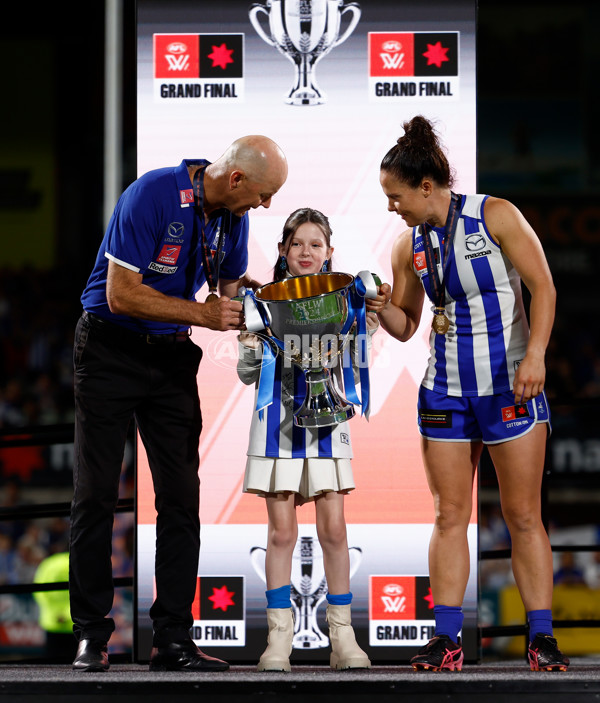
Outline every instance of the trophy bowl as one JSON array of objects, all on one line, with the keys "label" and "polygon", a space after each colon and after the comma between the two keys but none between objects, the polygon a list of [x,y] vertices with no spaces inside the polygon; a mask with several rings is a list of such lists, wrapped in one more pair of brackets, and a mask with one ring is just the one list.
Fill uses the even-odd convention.
[{"label": "trophy bowl", "polygon": [[258,304],[266,308],[269,332],[282,343],[278,345],[278,352],[284,355],[284,363],[295,364],[304,371],[307,387],[306,397],[303,404],[294,416],[294,423],[302,427],[316,427],[334,425],[349,419],[355,415],[354,406],[346,400],[334,386],[331,370],[339,361],[341,353],[348,340],[349,332],[346,328],[351,307],[349,297],[355,277],[346,273],[324,272],[290,278],[267,284],[256,290],[254,294]]}]

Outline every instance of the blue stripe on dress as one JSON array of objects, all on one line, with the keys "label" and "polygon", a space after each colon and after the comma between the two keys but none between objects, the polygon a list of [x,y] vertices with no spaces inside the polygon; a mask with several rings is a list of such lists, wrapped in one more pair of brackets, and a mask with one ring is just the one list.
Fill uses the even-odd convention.
[{"label": "blue stripe on dress", "polygon": [[281,362],[281,354],[276,355],[276,366],[274,375],[273,402],[265,409],[266,415],[266,420],[262,420],[267,422],[265,456],[274,457],[279,457],[280,450],[279,443],[279,439],[281,423],[281,379],[282,375]]},{"label": "blue stripe on dress", "polygon": [[[301,369],[295,365],[293,366],[294,382],[294,410],[299,409],[304,401],[306,393],[307,387],[305,376]],[[306,433],[304,428],[297,426],[294,421],[292,424],[292,458],[304,458],[306,455]]]},{"label": "blue stripe on dress", "polygon": [[487,257],[483,257],[473,260],[473,269],[480,291],[486,317],[491,374],[494,394],[507,390],[510,386],[501,312],[498,295],[492,271]]}]

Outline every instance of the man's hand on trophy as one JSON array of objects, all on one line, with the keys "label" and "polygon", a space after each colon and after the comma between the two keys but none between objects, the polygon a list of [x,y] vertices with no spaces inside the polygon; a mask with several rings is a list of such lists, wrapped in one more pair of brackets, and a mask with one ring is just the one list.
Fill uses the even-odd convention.
[{"label": "man's hand on trophy", "polygon": [[239,329],[243,329],[244,320],[242,304],[225,296],[203,303],[201,309],[201,320],[196,324],[214,330],[222,331]]}]

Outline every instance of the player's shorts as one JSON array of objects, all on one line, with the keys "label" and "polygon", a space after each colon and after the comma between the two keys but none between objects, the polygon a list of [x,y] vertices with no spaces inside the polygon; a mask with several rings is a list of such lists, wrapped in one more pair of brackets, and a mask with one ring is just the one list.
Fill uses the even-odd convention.
[{"label": "player's shorts", "polygon": [[460,397],[444,395],[427,389],[421,386],[418,401],[418,424],[421,435],[431,440],[440,441],[481,441],[486,444],[494,444],[518,438],[531,431],[537,423],[547,423],[549,434],[551,431],[550,412],[545,392],[524,404],[516,406],[513,391],[487,396],[470,396]]}]

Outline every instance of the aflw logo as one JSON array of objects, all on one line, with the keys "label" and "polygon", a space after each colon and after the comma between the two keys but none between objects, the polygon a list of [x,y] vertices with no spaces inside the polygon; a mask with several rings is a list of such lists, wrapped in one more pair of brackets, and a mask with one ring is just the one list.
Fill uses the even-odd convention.
[{"label": "aflw logo", "polygon": [[165,54],[165,58],[168,64],[170,71],[180,72],[188,69],[190,63],[188,55],[179,56],[171,54]]},{"label": "aflw logo", "polygon": [[169,34],[154,34],[154,52],[155,78],[170,79],[199,77],[199,40],[198,35],[186,34],[175,35]]},{"label": "aflw logo", "polygon": [[431,619],[433,612],[433,603],[431,595],[431,590],[428,577],[424,576],[390,575],[370,575],[370,620],[389,621],[400,621],[426,619]]},{"label": "aflw logo", "polygon": [[405,54],[402,51],[402,44],[397,41],[391,40],[383,42],[382,47],[382,52],[379,54],[385,69],[401,69],[404,65]]},{"label": "aflw logo", "polygon": [[383,607],[384,613],[405,613],[407,601],[406,596],[403,595],[404,589],[398,584],[390,583],[392,584],[386,584],[383,588],[383,595],[380,596]]},{"label": "aflw logo", "polygon": [[384,606],[384,612],[396,613],[400,613],[405,612],[406,608],[406,598],[402,596],[403,597],[398,597],[382,596],[381,600]]}]

